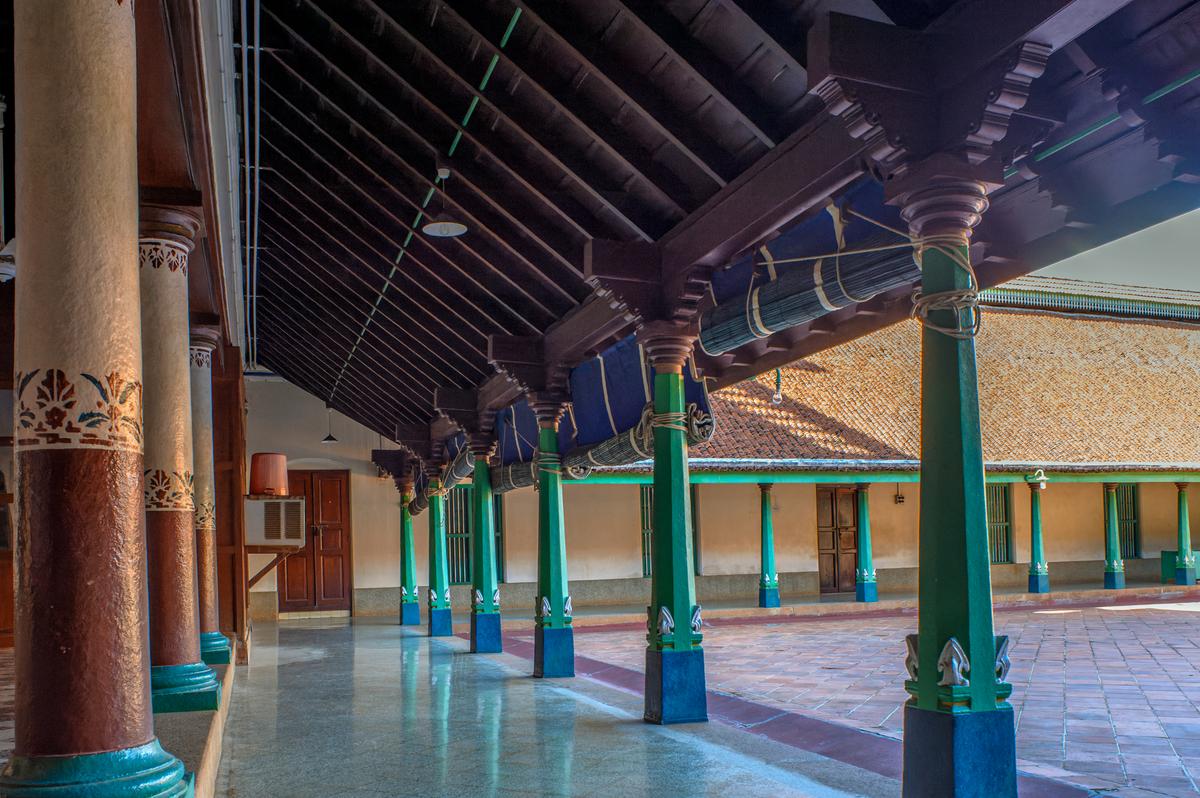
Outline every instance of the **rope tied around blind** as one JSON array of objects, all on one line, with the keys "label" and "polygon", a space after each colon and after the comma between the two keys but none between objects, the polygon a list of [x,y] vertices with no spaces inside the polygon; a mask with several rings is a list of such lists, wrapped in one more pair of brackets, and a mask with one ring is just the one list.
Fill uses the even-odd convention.
[{"label": "rope tied around blind", "polygon": [[[848,255],[878,253],[911,247],[917,268],[923,268],[923,256],[926,250],[933,249],[944,255],[965,272],[968,278],[968,285],[962,288],[924,294],[918,287],[912,294],[913,307],[909,315],[926,327],[951,337],[962,340],[973,338],[978,334],[982,320],[978,305],[979,281],[968,256],[962,253],[969,243],[965,235],[951,235],[945,234],[920,237],[913,237],[901,230],[874,219],[847,206],[841,211],[896,235],[903,240],[894,243],[846,249],[841,246],[834,252],[772,260],[773,265],[816,261]],[[939,324],[931,320],[930,314],[946,310],[954,314],[955,322],[953,326]]]},{"label": "rope tied around blind", "polygon": [[655,413],[652,417],[652,426],[655,428],[663,428],[688,433],[688,414],[685,412],[666,412],[664,413]]}]

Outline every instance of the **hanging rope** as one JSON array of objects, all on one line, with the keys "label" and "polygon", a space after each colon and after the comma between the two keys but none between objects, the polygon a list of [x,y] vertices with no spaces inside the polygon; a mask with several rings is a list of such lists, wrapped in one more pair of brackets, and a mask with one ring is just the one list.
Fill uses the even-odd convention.
[{"label": "hanging rope", "polygon": [[671,430],[680,431],[686,433],[688,430],[688,414],[685,412],[668,412],[664,413],[655,413],[653,416],[652,426],[655,428],[663,428]]}]

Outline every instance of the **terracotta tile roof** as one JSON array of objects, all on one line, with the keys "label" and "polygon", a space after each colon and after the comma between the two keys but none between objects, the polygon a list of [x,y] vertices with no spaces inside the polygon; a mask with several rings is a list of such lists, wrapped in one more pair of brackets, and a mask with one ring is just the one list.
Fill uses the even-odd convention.
[{"label": "terracotta tile roof", "polygon": [[[1133,468],[1200,467],[1200,327],[989,309],[977,341],[984,454],[988,463],[1059,465],[1083,469],[1122,466]],[[783,370],[783,403],[773,406],[774,371],[711,395],[718,428],[713,441],[692,451],[696,468],[705,468],[704,461],[723,458],[767,458],[800,461],[820,460],[891,461],[911,467],[919,455],[920,328],[916,322],[905,322],[792,364]]]}]

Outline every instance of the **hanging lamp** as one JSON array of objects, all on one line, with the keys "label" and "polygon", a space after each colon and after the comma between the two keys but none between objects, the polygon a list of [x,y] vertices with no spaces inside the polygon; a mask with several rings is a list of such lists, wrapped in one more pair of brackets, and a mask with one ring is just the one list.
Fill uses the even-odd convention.
[{"label": "hanging lamp", "polygon": [[451,238],[460,236],[466,233],[468,229],[466,225],[452,217],[446,210],[445,204],[446,190],[446,182],[450,175],[449,167],[439,166],[437,170],[437,179],[442,185],[441,197],[439,197],[440,209],[437,213],[431,215],[422,227],[422,232],[428,236],[440,238]]},{"label": "hanging lamp", "polygon": [[338,442],[338,439],[332,434],[331,421],[332,407],[327,405],[327,434],[321,441],[322,444],[329,444]]}]

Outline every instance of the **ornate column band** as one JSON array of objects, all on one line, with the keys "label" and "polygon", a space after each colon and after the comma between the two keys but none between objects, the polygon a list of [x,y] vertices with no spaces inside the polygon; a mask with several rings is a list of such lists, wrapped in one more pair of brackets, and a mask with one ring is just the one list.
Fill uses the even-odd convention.
[{"label": "ornate column band", "polygon": [[192,330],[189,351],[194,487],[194,529],[196,545],[197,589],[199,612],[201,657],[206,664],[229,664],[231,652],[230,641],[220,632],[216,563],[215,479],[213,435],[212,360],[214,352],[220,344],[221,338],[218,330],[200,327]]},{"label": "ornate column band", "polygon": [[130,3],[49,3],[21,0],[14,4],[16,214],[22,275],[15,285],[15,444],[18,480],[15,546],[15,729],[13,753],[0,777],[3,795],[84,794],[98,798],[121,795],[182,795],[187,791],[183,764],[160,748],[152,725],[147,640],[146,557],[142,518],[142,357],[136,248],[138,212],[134,19]]},{"label": "ornate column band", "polygon": [[143,367],[147,389],[145,409],[145,499],[150,609],[151,682],[155,711],[183,711],[216,708],[220,690],[213,671],[201,661],[195,527],[194,467],[189,340],[187,262],[199,221],[189,213],[164,206],[142,206],[138,247],[142,317]]}]

